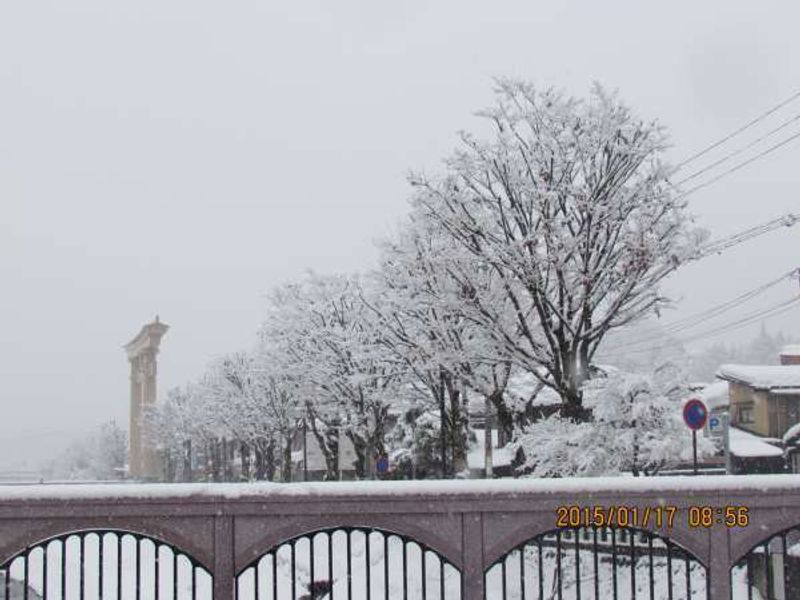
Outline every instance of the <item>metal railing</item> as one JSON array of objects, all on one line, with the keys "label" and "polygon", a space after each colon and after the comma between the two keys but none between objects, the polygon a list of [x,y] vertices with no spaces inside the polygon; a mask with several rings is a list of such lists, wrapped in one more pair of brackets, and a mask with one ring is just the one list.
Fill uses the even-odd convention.
[{"label": "metal railing", "polygon": [[[287,600],[482,600],[600,600],[701,600],[788,600],[800,597],[800,477],[792,475],[583,480],[526,480],[272,484],[179,484],[79,486],[0,486],[0,600],[74,599],[141,600]],[[558,523],[558,515],[610,514],[615,506],[629,523]],[[747,507],[748,519],[725,523],[726,507]],[[670,520],[641,518],[658,507],[670,511]]]}]

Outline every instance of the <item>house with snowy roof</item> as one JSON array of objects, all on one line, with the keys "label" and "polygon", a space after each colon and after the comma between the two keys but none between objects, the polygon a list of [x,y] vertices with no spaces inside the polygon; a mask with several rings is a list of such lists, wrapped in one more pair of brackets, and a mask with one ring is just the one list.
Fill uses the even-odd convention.
[{"label": "house with snowy roof", "polygon": [[768,437],[781,438],[789,428],[800,421],[800,364],[764,365],[745,365],[728,364],[720,366],[716,376],[729,382],[730,415],[732,424],[756,434]]},{"label": "house with snowy roof", "polygon": [[733,472],[781,472],[787,462],[795,472],[800,472],[800,446],[800,421],[800,346],[789,346],[781,349],[779,365],[747,365],[727,364],[720,367],[717,373],[718,378],[727,382],[729,391],[730,439]]}]

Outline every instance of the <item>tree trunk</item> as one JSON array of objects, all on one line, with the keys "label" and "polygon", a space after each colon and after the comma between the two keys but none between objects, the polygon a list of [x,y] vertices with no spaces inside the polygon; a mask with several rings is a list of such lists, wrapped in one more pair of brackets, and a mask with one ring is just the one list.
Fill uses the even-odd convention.
[{"label": "tree trunk", "polygon": [[184,450],[183,457],[183,467],[182,480],[185,482],[190,482],[193,480],[192,473],[192,443],[191,439],[184,440],[183,449]]},{"label": "tree trunk", "polygon": [[445,394],[443,380],[443,373],[440,373],[440,380],[441,384],[437,390],[437,397],[440,413],[440,436],[441,470],[441,479],[448,479],[447,454],[447,419],[445,401]]},{"label": "tree trunk", "polygon": [[452,455],[451,477],[466,470],[467,466],[466,450],[467,440],[466,428],[467,428],[466,410],[462,405],[466,400],[457,382],[451,377],[447,377],[448,382],[447,386],[450,409],[450,443]]},{"label": "tree trunk", "polygon": [[275,453],[276,442],[275,439],[270,439],[269,443],[267,444],[265,456],[266,474],[266,478],[270,481],[274,481],[276,478],[277,467]]},{"label": "tree trunk", "polygon": [[287,436],[283,443],[282,455],[283,454],[281,477],[283,482],[290,482],[292,479],[292,464],[291,460],[292,448],[291,438]]},{"label": "tree trunk", "polygon": [[312,431],[325,460],[326,466],[325,480],[336,480],[339,476],[339,456],[338,429],[327,425],[325,431],[320,431],[316,418],[311,418],[309,422],[311,426]]},{"label": "tree trunk", "polygon": [[251,457],[250,448],[248,444],[244,442],[241,442],[240,447],[241,469],[241,478],[245,481],[251,481]]},{"label": "tree trunk", "polygon": [[214,439],[209,442],[209,461],[211,469],[211,478],[213,482],[220,482],[220,475],[219,444],[217,439]]},{"label": "tree trunk", "polygon": [[485,401],[484,440],[484,450],[485,454],[484,469],[484,477],[487,479],[493,479],[493,452],[492,419],[492,401],[487,397]]},{"label": "tree trunk", "polygon": [[498,446],[503,447],[512,440],[514,428],[514,420],[513,415],[504,402],[503,392],[495,391],[488,397],[495,409],[497,421],[496,426],[498,430]]},{"label": "tree trunk", "polygon": [[254,462],[255,480],[259,481],[265,479],[266,475],[266,470],[265,453],[262,440],[256,440],[253,450],[254,456]]},{"label": "tree trunk", "polygon": [[347,437],[353,446],[356,455],[355,468],[355,475],[357,479],[364,479],[367,472],[366,463],[368,459],[367,444],[365,440],[348,432]]}]

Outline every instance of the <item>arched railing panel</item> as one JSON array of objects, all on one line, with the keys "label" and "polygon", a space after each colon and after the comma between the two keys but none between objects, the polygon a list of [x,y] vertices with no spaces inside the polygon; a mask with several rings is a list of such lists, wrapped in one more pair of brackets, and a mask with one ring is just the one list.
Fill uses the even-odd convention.
[{"label": "arched railing panel", "polygon": [[704,600],[708,597],[707,569],[696,557],[670,540],[647,531],[629,528],[584,528],[554,530],[540,535],[517,546],[490,566],[485,575],[485,599],[490,600],[628,600]]},{"label": "arched railing panel", "polygon": [[800,525],[783,530],[770,536],[753,547],[732,566],[730,576],[732,598],[754,600],[770,599],[789,600],[800,597]]},{"label": "arched railing panel", "polygon": [[312,532],[285,542],[274,548],[243,569],[236,579],[236,591],[238,600],[441,600],[459,600],[462,596],[461,572],[439,553],[408,537],[379,529],[364,527],[341,527]]},{"label": "arched railing panel", "polygon": [[117,530],[92,530],[66,533],[30,546],[0,566],[0,600],[35,599],[42,598],[64,600],[70,599],[92,600],[101,598],[111,600],[151,598],[199,600],[212,597],[212,576],[198,561],[168,543],[137,533]]}]

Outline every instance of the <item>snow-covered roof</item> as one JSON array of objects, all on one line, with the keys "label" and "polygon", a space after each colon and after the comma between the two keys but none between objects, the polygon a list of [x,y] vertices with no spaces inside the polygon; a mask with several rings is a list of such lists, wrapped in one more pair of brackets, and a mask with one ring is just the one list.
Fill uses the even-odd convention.
[{"label": "snow-covered roof", "polygon": [[717,408],[725,407],[729,405],[729,390],[727,381],[716,381],[703,387],[696,395],[708,408],[709,410],[713,410]]},{"label": "snow-covered roof", "polygon": [[729,427],[729,436],[730,450],[733,455],[744,458],[771,457],[783,456],[783,450],[773,445],[766,442],[761,438],[755,435],[735,427]]},{"label": "snow-covered roof", "polygon": [[786,356],[800,356],[800,344],[794,344],[785,346],[781,349],[780,354]]},{"label": "snow-covered roof", "polygon": [[719,367],[716,376],[722,379],[745,384],[757,389],[771,390],[775,388],[800,388],[800,365],[748,365],[726,364]]}]

